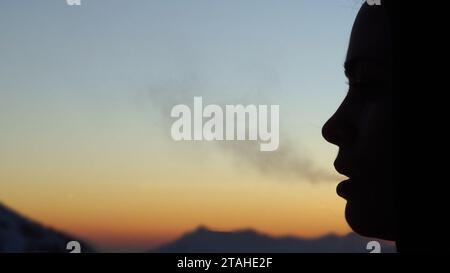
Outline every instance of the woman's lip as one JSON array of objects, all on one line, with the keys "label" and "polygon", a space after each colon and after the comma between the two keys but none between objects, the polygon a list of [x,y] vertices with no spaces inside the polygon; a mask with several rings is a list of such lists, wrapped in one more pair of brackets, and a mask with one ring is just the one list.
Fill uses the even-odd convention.
[{"label": "woman's lip", "polygon": [[345,199],[347,199],[349,195],[350,191],[351,184],[351,180],[350,179],[342,181],[338,184],[336,189],[337,195]]}]

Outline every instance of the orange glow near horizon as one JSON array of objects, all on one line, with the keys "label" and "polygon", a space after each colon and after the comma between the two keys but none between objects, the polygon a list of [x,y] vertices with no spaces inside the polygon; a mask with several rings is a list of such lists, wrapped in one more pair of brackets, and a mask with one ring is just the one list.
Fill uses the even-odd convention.
[{"label": "orange glow near horizon", "polygon": [[[57,183],[65,177],[53,177],[55,183],[49,183],[50,176],[43,177],[47,180],[38,190],[30,186],[33,191],[24,191],[19,180],[16,187],[11,186],[7,189],[1,189],[3,194],[6,190],[9,194],[1,196],[3,202],[26,216],[46,225],[82,238],[101,248],[145,250],[172,240],[201,225],[215,230],[228,231],[250,228],[259,232],[274,236],[290,235],[309,238],[331,233],[342,235],[350,231],[343,216],[345,202],[335,195],[335,183],[324,183],[315,185],[290,179],[279,181],[250,172],[238,176],[212,168],[207,173],[181,172],[167,172],[163,177],[169,177],[177,183],[164,182],[162,177],[153,176],[149,178],[136,176],[131,177],[110,175],[116,179],[121,178],[134,183],[117,181],[113,184],[98,183],[96,177],[90,177],[94,181],[82,183]],[[35,177],[36,185],[40,182]]]}]

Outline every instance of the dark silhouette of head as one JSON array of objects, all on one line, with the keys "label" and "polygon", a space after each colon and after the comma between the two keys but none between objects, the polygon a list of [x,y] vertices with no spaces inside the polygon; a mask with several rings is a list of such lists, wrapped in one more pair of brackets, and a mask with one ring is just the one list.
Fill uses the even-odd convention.
[{"label": "dark silhouette of head", "polygon": [[360,235],[389,240],[397,240],[396,221],[395,188],[393,177],[393,156],[392,152],[393,132],[392,58],[392,41],[389,18],[389,11],[383,1],[381,6],[364,4],[358,14],[353,26],[345,64],[345,73],[348,79],[349,90],[344,100],[336,112],[326,123],[323,127],[322,132],[325,139],[339,147],[339,151],[334,164],[337,171],[349,178],[338,185],[337,194],[347,200],[345,212],[346,219],[352,229]]}]

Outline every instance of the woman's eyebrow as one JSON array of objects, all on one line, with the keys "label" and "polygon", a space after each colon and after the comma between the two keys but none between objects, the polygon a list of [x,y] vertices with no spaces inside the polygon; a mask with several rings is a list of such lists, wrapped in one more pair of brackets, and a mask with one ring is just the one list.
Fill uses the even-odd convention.
[{"label": "woman's eyebrow", "polygon": [[349,60],[344,63],[344,70],[345,76],[349,79],[353,78],[354,76],[354,71],[355,61],[353,60]]}]

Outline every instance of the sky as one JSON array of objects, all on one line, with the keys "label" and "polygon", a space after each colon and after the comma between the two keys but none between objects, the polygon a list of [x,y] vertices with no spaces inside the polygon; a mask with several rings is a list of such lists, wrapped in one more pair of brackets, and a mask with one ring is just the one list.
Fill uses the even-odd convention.
[{"label": "sky", "polygon": [[[82,6],[68,6],[64,0],[0,0],[0,201],[34,219],[53,227],[79,236],[107,249],[146,249],[171,240],[200,225],[219,230],[250,228],[276,236],[287,235],[314,237],[330,233],[344,234],[350,231],[344,219],[345,202],[335,194],[335,187],[342,178],[334,170],[332,164],[338,149],[321,138],[321,127],[337,108],[347,92],[343,64],[352,24],[359,7],[358,0],[244,0],[240,1],[186,0],[155,1],[145,0],[82,0]],[[266,154],[250,142],[174,142],[169,134],[173,120],[170,116],[171,106],[180,103],[192,105],[194,96],[202,96],[205,104],[280,104],[280,149]]]}]

